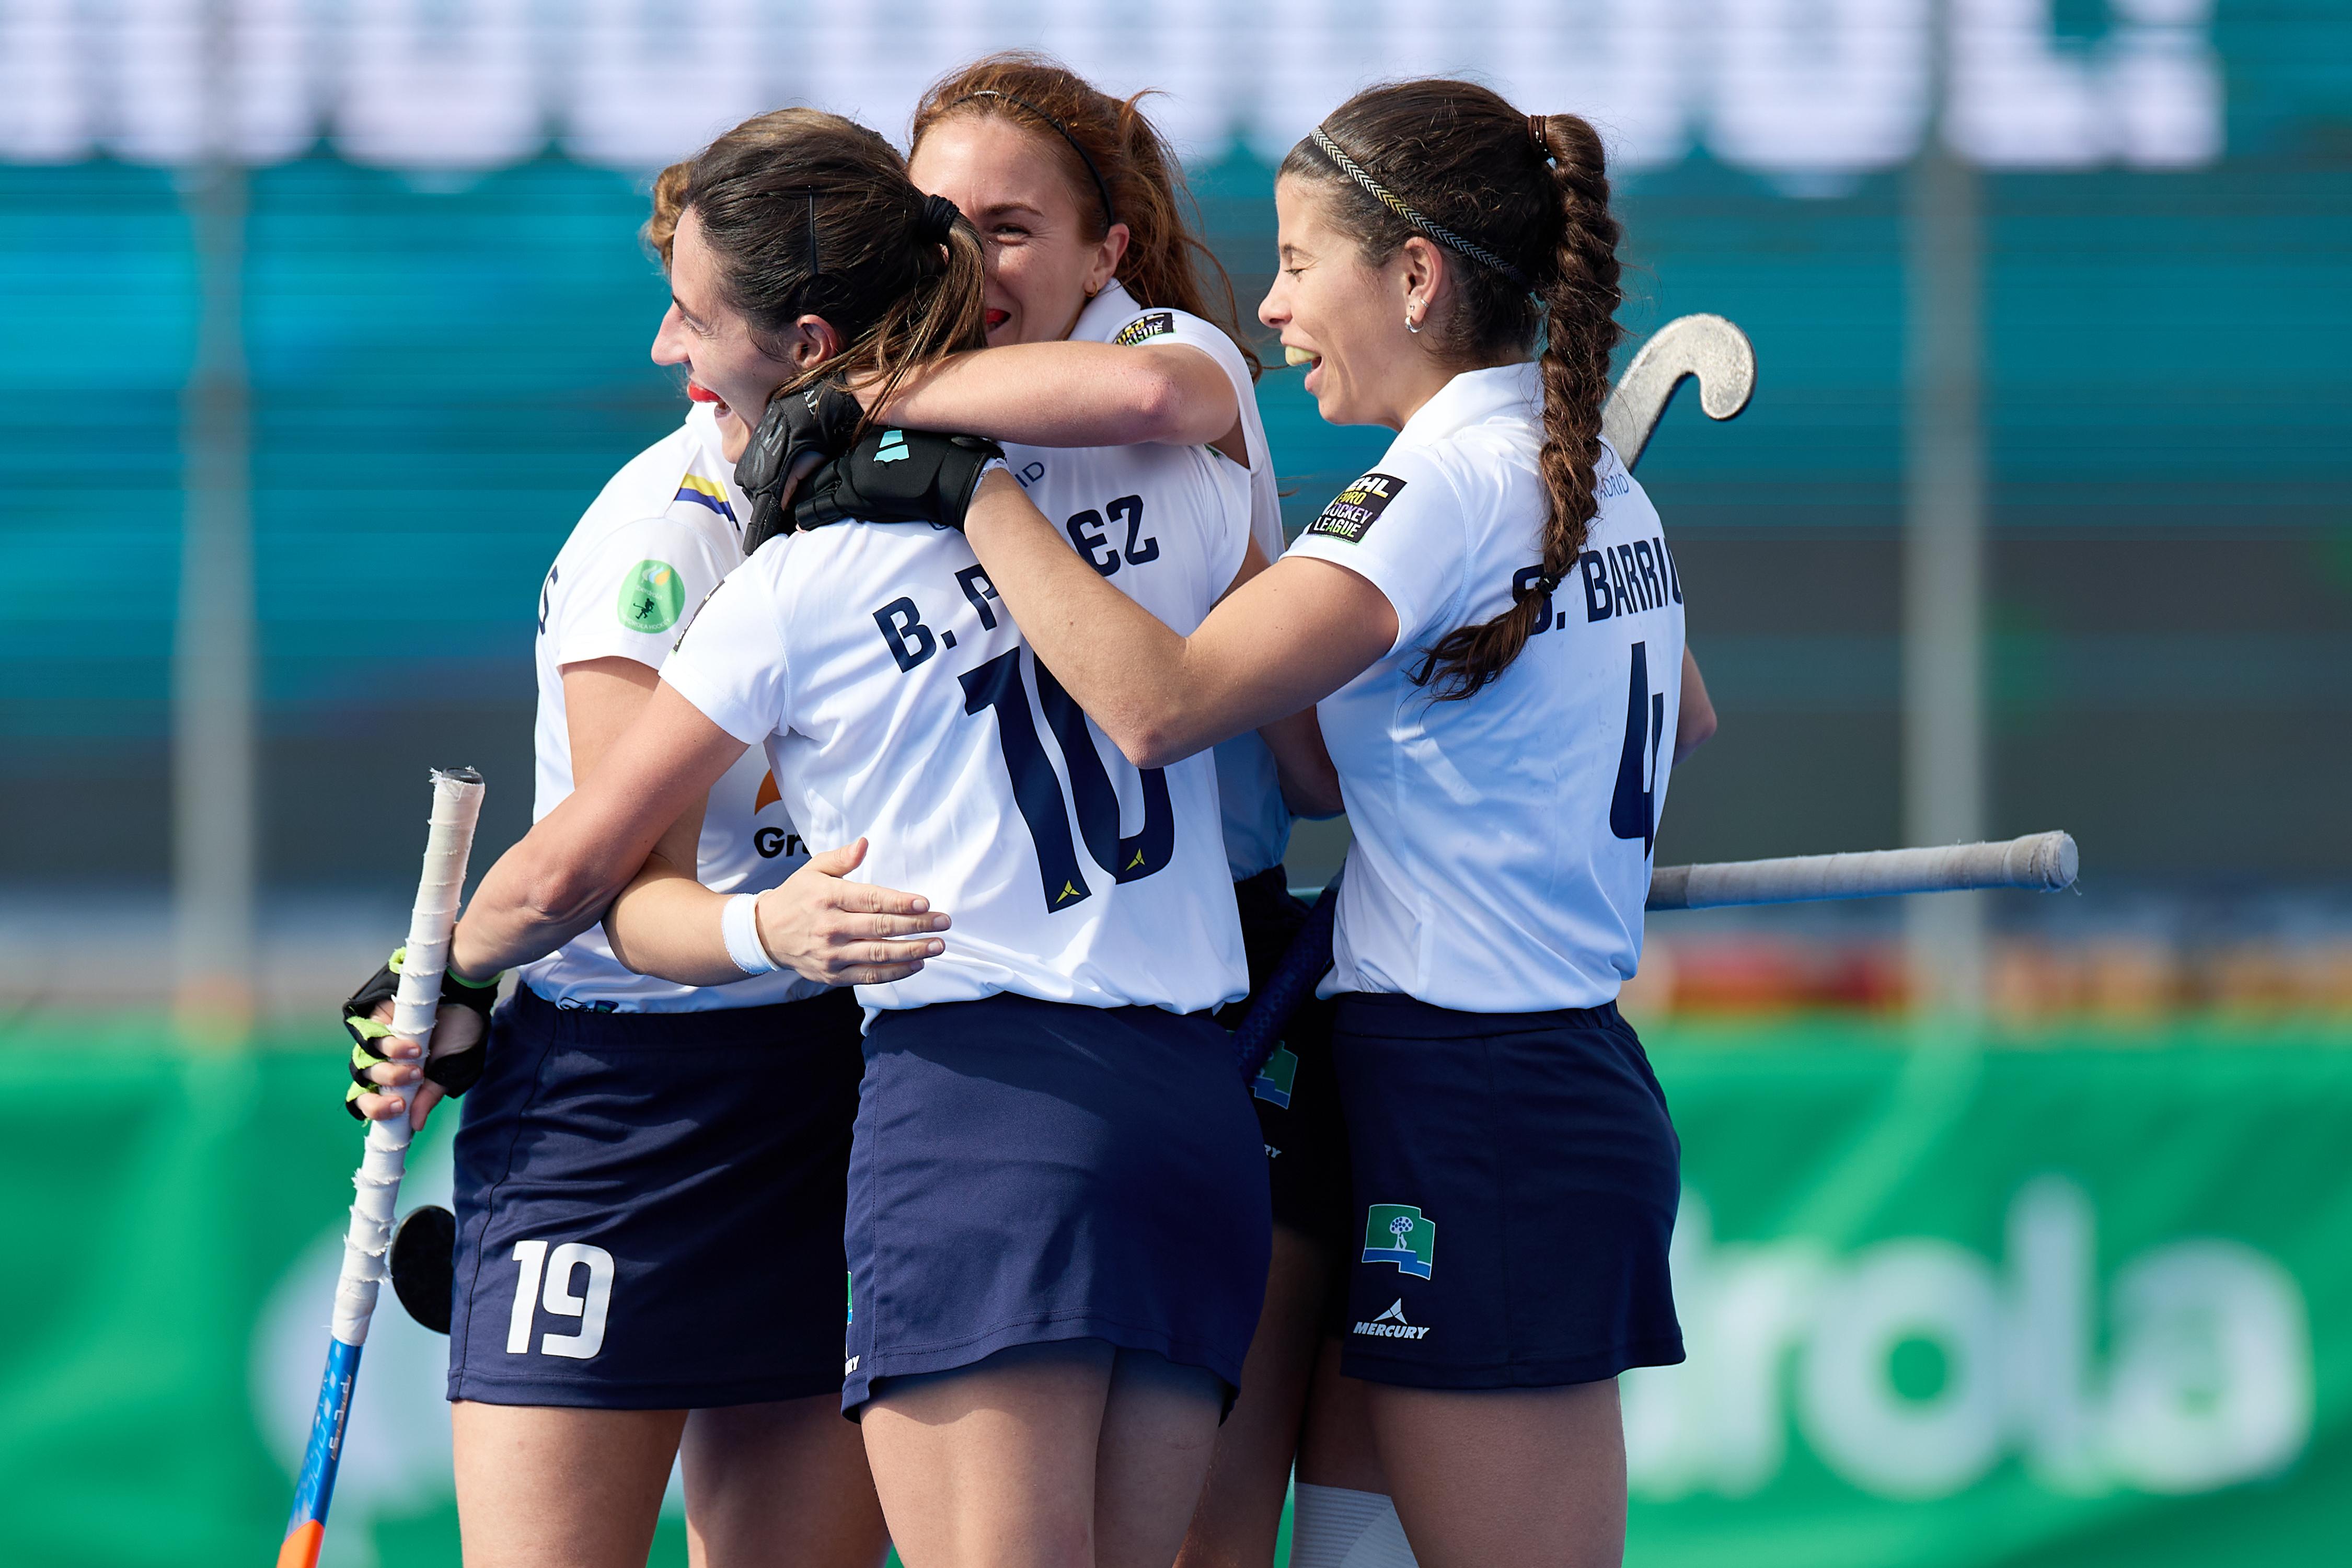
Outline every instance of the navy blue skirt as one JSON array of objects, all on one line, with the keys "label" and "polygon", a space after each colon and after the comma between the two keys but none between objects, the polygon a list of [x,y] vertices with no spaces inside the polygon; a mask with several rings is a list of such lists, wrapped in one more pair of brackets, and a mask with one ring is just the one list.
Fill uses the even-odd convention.
[{"label": "navy blue skirt", "polygon": [[1607,1379],[1632,1366],[1680,1363],[1685,1352],[1672,1299],[1668,1253],[1679,1197],[1679,1143],[1640,1041],[1614,1007],[1522,1014],[1464,1014],[1394,994],[1349,994],[1339,999],[1334,1044],[1352,1165],[1353,1223],[1361,1246],[1352,1251],[1342,1366],[1348,1375],[1375,1382],[1442,1389],[1548,1387]]},{"label": "navy blue skirt", "polygon": [[702,1408],[830,1394],[837,1389],[845,1181],[860,1070],[859,1010],[846,989],[782,1005],[686,1013],[628,1013],[559,1008],[523,985],[493,1016],[484,1078],[466,1098],[455,1147],[457,1236],[447,1396],[492,1404],[624,1409]]},{"label": "navy blue skirt", "polygon": [[1143,1007],[1102,1010],[1010,995],[878,1015],[870,1025],[848,1180],[847,1249],[852,1286],[842,1405],[852,1415],[888,1378],[964,1368],[1011,1347],[1092,1339],[1206,1370],[1235,1388],[1261,1307],[1271,1243],[1265,1161],[1249,1100],[1234,1070],[1230,1037],[1209,1020]]}]

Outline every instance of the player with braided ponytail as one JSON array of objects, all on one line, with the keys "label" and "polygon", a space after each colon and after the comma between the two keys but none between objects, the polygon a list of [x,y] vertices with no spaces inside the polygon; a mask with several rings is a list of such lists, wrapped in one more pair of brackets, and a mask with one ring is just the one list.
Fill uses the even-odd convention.
[{"label": "player with braided ponytail", "polygon": [[1679,1193],[1678,1142],[1640,1044],[1614,1005],[1640,957],[1643,909],[1670,765],[1710,728],[1701,703],[1684,713],[1683,585],[1654,509],[1600,431],[1620,291],[1603,148],[1580,118],[1527,116],[1475,83],[1428,79],[1369,89],[1339,108],[1285,159],[1276,184],[1281,271],[1261,308],[1327,420],[1398,432],[1379,465],[1336,497],[1280,560],[1239,586],[1188,637],[1148,616],[1086,566],[1006,476],[984,477],[967,516],[971,545],[1041,659],[1132,762],[1158,766],[1255,727],[1271,740],[1293,799],[1349,813],[1354,832],[1322,995],[1337,1000],[1333,1056],[1347,1123],[1351,1194],[1344,1310],[1323,1363],[1354,1396],[1374,1450],[1346,1474],[1320,1468],[1314,1420],[1298,1465],[1302,1552],[1312,1525],[1318,1562],[1616,1561],[1622,1552],[1625,1481],[1614,1378],[1624,1368],[1681,1360],[1666,1257]]}]

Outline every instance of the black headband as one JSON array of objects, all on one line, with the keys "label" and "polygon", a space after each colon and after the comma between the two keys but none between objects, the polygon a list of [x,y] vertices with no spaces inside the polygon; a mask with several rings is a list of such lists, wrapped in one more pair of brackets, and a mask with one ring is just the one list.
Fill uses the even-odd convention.
[{"label": "black headband", "polygon": [[1034,105],[1013,94],[993,88],[976,90],[943,107],[949,109],[982,98],[996,98],[1022,108],[1044,122],[1060,135],[1077,154],[1092,177],[1097,187],[1105,217],[1107,228],[1117,222],[1108,185],[1098,167],[1070,129],[1058,119]]},{"label": "black headband", "polygon": [[1400,218],[1424,236],[1496,271],[1528,294],[1529,301],[1539,306],[1544,302],[1528,274],[1502,256],[1429,218],[1391,193],[1318,126],[1309,133],[1316,146],[1346,175]]}]

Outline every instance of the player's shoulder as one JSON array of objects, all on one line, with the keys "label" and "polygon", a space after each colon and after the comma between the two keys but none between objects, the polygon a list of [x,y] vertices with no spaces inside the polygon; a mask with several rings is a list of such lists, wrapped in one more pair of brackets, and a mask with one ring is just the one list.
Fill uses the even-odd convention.
[{"label": "player's shoulder", "polygon": [[1662,521],[1649,496],[1605,437],[1601,443],[1601,457],[1595,468],[1594,482],[1596,514],[1587,532],[1592,539],[1645,537],[1661,532]]},{"label": "player's shoulder", "polygon": [[723,480],[723,462],[692,417],[630,459],[606,483],[575,525],[561,554],[582,560],[625,538],[664,542],[675,548],[697,547],[698,552],[730,559],[739,546],[740,525]]}]

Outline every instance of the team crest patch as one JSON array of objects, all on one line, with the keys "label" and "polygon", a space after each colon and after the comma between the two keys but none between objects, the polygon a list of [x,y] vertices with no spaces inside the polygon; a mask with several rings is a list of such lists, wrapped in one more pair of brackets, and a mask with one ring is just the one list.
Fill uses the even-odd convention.
[{"label": "team crest patch", "polygon": [[1426,1280],[1433,1276],[1435,1225],[1416,1206],[1389,1204],[1370,1205],[1361,1261],[1370,1263],[1385,1262],[1393,1264],[1400,1271]]},{"label": "team crest patch", "polygon": [[1251,1086],[1255,1097],[1284,1109],[1290,1105],[1299,1058],[1286,1046],[1276,1046]]},{"label": "team crest patch", "polygon": [[1157,337],[1172,334],[1174,331],[1172,313],[1166,311],[1153,311],[1130,321],[1115,335],[1114,342],[1122,346],[1135,346]]},{"label": "team crest patch", "polygon": [[654,559],[639,562],[625,577],[616,606],[619,619],[626,630],[655,635],[666,631],[677,621],[683,602],[683,583],[678,573],[670,564]]},{"label": "team crest patch", "polygon": [[1331,537],[1349,542],[1359,542],[1391,501],[1401,493],[1407,481],[1395,476],[1371,471],[1333,498],[1318,519],[1305,530],[1305,535]]}]

